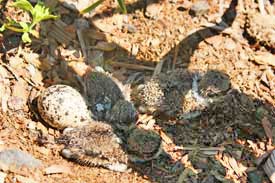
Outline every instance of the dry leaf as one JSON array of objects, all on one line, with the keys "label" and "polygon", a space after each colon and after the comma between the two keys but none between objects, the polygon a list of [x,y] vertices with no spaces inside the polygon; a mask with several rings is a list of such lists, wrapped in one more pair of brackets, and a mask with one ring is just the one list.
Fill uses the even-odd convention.
[{"label": "dry leaf", "polygon": [[235,183],[240,182],[241,179],[246,179],[246,173],[247,167],[246,167],[240,163],[235,160],[235,158],[234,158],[229,155],[221,153],[219,153],[216,155],[216,159],[226,168],[226,177],[234,180]]},{"label": "dry leaf", "polygon": [[231,157],[229,157],[228,161],[231,167],[239,177],[243,176],[245,173],[245,171],[247,168],[241,164],[236,161],[235,158]]}]

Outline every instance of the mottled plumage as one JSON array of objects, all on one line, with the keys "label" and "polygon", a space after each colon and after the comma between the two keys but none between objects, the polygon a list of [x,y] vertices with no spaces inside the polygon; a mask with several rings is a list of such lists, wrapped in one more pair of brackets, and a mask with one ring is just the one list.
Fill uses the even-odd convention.
[{"label": "mottled plumage", "polygon": [[65,158],[76,162],[83,165],[97,167],[101,167],[109,169],[116,171],[126,171],[127,167],[128,156],[123,149],[122,144],[122,140],[115,134],[113,129],[110,125],[103,122],[96,122],[94,121],[88,125],[79,128],[65,129],[62,135],[57,141],[65,145],[65,147],[60,154]]}]

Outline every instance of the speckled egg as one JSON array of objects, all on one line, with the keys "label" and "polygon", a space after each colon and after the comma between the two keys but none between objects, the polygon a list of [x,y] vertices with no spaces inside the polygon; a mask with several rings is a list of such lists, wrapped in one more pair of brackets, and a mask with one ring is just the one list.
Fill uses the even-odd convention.
[{"label": "speckled egg", "polygon": [[66,85],[62,85],[58,84],[60,85],[55,85],[51,86],[44,90],[38,98],[37,105],[39,113],[42,119],[51,126],[58,129],[63,129],[67,127],[73,127],[80,126],[83,124],[87,124],[91,119],[91,113],[88,109],[85,100],[79,92],[75,89]]}]

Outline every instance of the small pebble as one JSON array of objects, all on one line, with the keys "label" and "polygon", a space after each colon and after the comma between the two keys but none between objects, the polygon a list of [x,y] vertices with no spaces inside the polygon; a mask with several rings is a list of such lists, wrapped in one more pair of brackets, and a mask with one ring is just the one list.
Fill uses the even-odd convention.
[{"label": "small pebble", "polygon": [[13,96],[9,98],[8,103],[8,107],[12,110],[14,111],[23,110],[25,104],[23,99],[19,97],[15,96]]},{"label": "small pebble", "polygon": [[191,8],[190,10],[190,14],[193,16],[200,16],[207,13],[209,11],[210,7],[207,1],[205,0],[202,0],[195,2]]},{"label": "small pebble", "polygon": [[124,24],[123,26],[129,33],[133,33],[137,32],[137,29],[134,25],[130,24]]},{"label": "small pebble", "polygon": [[36,129],[36,125],[37,123],[31,120],[28,120],[27,127],[30,131],[35,131]]},{"label": "small pebble", "polygon": [[74,23],[78,30],[79,28],[80,30],[83,29],[88,29],[90,26],[89,22],[85,19],[83,18],[78,18],[80,19],[76,19]]}]

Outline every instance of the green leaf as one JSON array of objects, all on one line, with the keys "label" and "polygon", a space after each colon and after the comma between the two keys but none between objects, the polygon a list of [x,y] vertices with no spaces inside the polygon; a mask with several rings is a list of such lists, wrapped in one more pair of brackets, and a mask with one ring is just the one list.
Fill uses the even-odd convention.
[{"label": "green leaf", "polygon": [[10,25],[14,25],[19,24],[17,22],[9,17],[7,17],[8,23]]},{"label": "green leaf", "polygon": [[54,19],[59,17],[51,14],[50,13],[49,8],[46,8],[42,2],[40,2],[36,4],[31,13],[32,14],[33,22],[32,24],[34,25],[40,22],[41,21],[49,19]]},{"label": "green leaf", "polygon": [[4,23],[0,28],[0,32],[2,32],[6,30],[6,25]]},{"label": "green leaf", "polygon": [[122,11],[122,13],[126,14],[127,12],[126,6],[125,5],[125,1],[123,0],[117,0]]},{"label": "green leaf", "polygon": [[38,33],[37,31],[32,29],[32,30],[29,31],[29,34],[30,32],[33,36],[37,37],[39,35],[39,31]]},{"label": "green leaf", "polygon": [[80,14],[84,14],[89,12],[93,10],[102,3],[105,1],[103,0],[99,0],[97,1],[91,5],[84,9],[80,11]]},{"label": "green leaf", "polygon": [[22,41],[25,43],[31,43],[31,40],[29,36],[29,33],[25,32],[24,32],[22,36]]},{"label": "green leaf", "polygon": [[19,22],[19,24],[23,29],[24,32],[29,32],[30,28],[28,24],[25,22]]},{"label": "green leaf", "polygon": [[31,12],[33,9],[33,7],[29,1],[25,0],[18,0],[11,5],[14,7],[16,7],[21,9],[27,11]]}]

